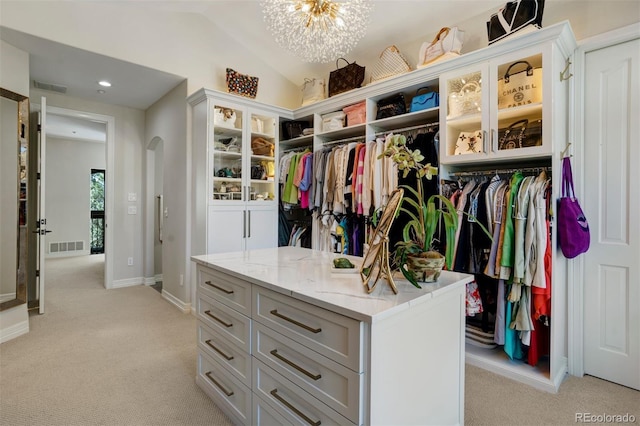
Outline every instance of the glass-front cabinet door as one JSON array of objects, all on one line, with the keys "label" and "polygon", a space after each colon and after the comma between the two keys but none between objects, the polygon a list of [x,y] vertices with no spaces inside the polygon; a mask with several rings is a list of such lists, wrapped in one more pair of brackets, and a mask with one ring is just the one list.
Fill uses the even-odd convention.
[{"label": "glass-front cabinet door", "polygon": [[550,91],[545,88],[543,60],[544,53],[539,50],[523,50],[515,53],[500,56],[484,63],[454,71],[441,76],[440,86],[446,101],[441,107],[441,133],[440,162],[444,164],[458,164],[491,162],[498,160],[513,160],[545,157],[551,154],[550,138],[545,138],[543,130],[543,105],[551,99]]},{"label": "glass-front cabinet door", "polygon": [[276,171],[275,153],[276,147],[276,132],[278,120],[276,116],[251,111],[249,124],[250,139],[248,161],[246,166],[249,173],[247,187],[247,201],[253,204],[275,203],[276,185],[275,181]]},{"label": "glass-front cabinet door", "polygon": [[487,138],[489,125],[489,71],[488,64],[480,64],[451,73],[442,77],[440,85],[442,92],[440,106],[441,122],[447,123],[441,131],[441,163],[463,162],[486,159],[489,152],[489,142]]},{"label": "glass-front cabinet door", "polygon": [[243,156],[244,144],[243,125],[244,113],[242,109],[226,104],[216,104],[213,108],[213,146],[211,150],[211,161],[213,165],[211,169],[213,173],[212,198],[214,204],[222,203],[227,204],[231,202],[240,202],[245,201],[243,179]]},{"label": "glass-front cabinet door", "polygon": [[250,111],[245,108],[227,104],[216,103],[213,107],[213,145],[211,149],[212,179],[212,203],[220,205],[239,203],[255,203],[275,202],[275,165],[276,127],[277,117],[268,114]]}]

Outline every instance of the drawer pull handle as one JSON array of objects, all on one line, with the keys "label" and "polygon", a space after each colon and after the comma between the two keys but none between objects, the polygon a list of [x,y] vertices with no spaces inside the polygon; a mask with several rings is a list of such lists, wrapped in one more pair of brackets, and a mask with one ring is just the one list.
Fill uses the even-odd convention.
[{"label": "drawer pull handle", "polygon": [[211,372],[204,373],[219,389],[229,397],[233,395],[234,395],[234,392],[233,391],[229,391],[227,390],[211,376]]},{"label": "drawer pull handle", "polygon": [[320,420],[316,422],[312,420],[299,410],[293,406],[293,405],[277,394],[277,389],[270,390],[271,395],[291,410],[306,421],[309,425],[316,426],[320,426],[321,422]]},{"label": "drawer pull handle", "polygon": [[205,281],[205,285],[206,284],[212,287],[229,295],[234,293],[234,291],[232,290],[228,290],[218,286],[210,281]]},{"label": "drawer pull handle", "polygon": [[270,311],[271,314],[285,320],[294,324],[306,330],[316,334],[322,332],[321,328],[315,328],[315,329],[309,326],[299,322],[293,319],[279,313],[276,309]]},{"label": "drawer pull handle", "polygon": [[234,359],[234,357],[232,356],[227,355],[222,351],[211,343],[211,340],[206,340],[205,343],[209,346],[215,351],[225,358],[225,359],[229,361]]},{"label": "drawer pull handle", "polygon": [[270,350],[271,356],[272,355],[282,361],[304,374],[315,381],[319,380],[322,376],[319,374],[315,375],[309,372],[303,368],[297,365],[291,361],[280,355],[276,349],[275,349],[271,351]]},{"label": "drawer pull handle", "polygon": [[234,325],[232,323],[228,323],[222,320],[211,313],[212,312],[208,310],[204,312],[207,315],[220,323],[226,327],[230,327]]}]

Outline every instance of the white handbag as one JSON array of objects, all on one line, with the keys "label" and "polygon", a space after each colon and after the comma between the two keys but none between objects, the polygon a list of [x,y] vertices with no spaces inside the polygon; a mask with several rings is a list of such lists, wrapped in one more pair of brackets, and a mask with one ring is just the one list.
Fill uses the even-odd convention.
[{"label": "white handbag", "polygon": [[305,78],[305,82],[302,86],[302,106],[308,105],[312,103],[320,101],[326,98],[326,84],[324,79],[320,79],[314,78],[313,79]]},{"label": "white handbag", "polygon": [[391,45],[384,50],[379,56],[379,58],[373,66],[370,78],[370,82],[381,80],[411,71],[412,69],[407,61],[395,45]]},{"label": "white handbag", "polygon": [[463,155],[468,154],[483,153],[483,138],[481,129],[476,131],[468,132],[460,132],[455,146],[454,155]]},{"label": "white handbag", "polygon": [[440,59],[444,59],[445,54],[450,54],[445,57],[453,57],[458,56],[461,52],[464,40],[464,31],[459,30],[457,27],[443,27],[431,42],[424,42],[421,46],[419,54],[418,67],[422,67],[431,64]]},{"label": "white handbag", "polygon": [[[529,62],[525,61],[518,61],[511,64],[508,68],[503,78],[498,81],[498,108],[500,109],[532,104],[542,103],[542,68],[533,68]],[[518,65],[526,65],[526,69],[513,73],[511,72],[513,67]]]},{"label": "white handbag", "polygon": [[229,128],[235,128],[236,116],[235,110],[228,108],[218,107],[214,107],[214,126],[217,126]]},{"label": "white handbag", "polygon": [[449,119],[468,114],[481,112],[481,87],[476,81],[469,81],[463,85],[459,92],[454,92],[449,95],[448,99],[449,109],[447,117]]}]

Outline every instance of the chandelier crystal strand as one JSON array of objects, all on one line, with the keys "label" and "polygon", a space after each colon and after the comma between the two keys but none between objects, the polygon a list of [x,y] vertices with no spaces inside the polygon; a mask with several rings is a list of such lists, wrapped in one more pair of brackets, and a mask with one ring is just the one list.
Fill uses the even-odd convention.
[{"label": "chandelier crystal strand", "polygon": [[266,25],[278,44],[306,62],[327,63],[345,55],[353,49],[366,32],[372,5],[371,0],[261,0]]}]

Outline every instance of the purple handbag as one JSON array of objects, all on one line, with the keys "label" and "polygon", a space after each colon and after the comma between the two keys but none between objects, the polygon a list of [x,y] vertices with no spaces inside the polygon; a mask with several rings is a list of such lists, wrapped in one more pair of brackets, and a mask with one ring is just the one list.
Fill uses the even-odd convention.
[{"label": "purple handbag", "polygon": [[558,241],[564,257],[571,259],[588,250],[590,243],[590,232],[587,220],[575,196],[570,159],[566,156],[563,160],[562,191],[562,195],[558,202]]}]

